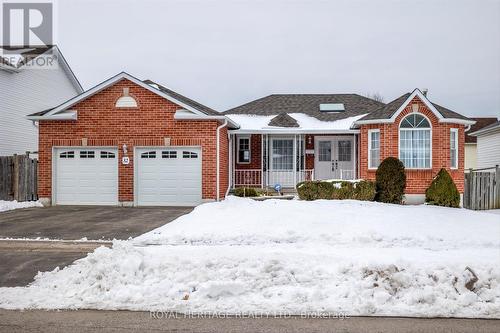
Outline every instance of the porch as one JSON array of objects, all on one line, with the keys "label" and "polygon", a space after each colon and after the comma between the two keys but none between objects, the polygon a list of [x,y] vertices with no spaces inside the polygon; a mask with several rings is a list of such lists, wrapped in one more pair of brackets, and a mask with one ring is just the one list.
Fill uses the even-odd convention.
[{"label": "porch", "polygon": [[274,187],[277,183],[283,188],[293,189],[298,182],[313,180],[337,179],[348,180],[358,178],[356,164],[358,151],[357,146],[357,134],[350,133],[333,135],[295,134],[290,135],[280,134],[230,134],[230,177],[231,187]]}]

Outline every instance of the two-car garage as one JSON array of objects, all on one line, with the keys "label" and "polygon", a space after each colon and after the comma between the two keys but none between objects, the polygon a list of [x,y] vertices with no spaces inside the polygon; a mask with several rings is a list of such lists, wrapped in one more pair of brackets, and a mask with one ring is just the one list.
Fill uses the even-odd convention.
[{"label": "two-car garage", "polygon": [[[134,162],[130,167],[134,166],[134,204],[140,206],[187,206],[200,204],[202,197],[202,168],[201,149],[197,147],[153,147],[151,148],[136,148]],[[53,203],[61,205],[117,205],[119,201],[119,166],[121,162],[117,148],[73,147],[54,148],[53,183]]]}]

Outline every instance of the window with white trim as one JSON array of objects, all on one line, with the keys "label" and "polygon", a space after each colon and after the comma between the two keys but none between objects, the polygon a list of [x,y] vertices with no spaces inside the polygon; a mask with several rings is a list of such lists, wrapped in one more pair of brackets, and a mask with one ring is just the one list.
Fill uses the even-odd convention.
[{"label": "window with white trim", "polygon": [[68,151],[60,153],[60,158],[74,158],[75,154],[74,155],[74,151]]},{"label": "window with white trim", "polygon": [[110,159],[115,158],[115,153],[107,151],[101,151],[100,154],[100,158],[103,159]]},{"label": "window with white trim", "polygon": [[156,157],[156,151],[147,151],[149,152],[145,152],[141,153],[141,158],[144,159],[155,159]]},{"label": "window with white trim", "polygon": [[250,148],[251,146],[250,141],[250,137],[238,137],[237,144],[238,142],[238,147],[237,162],[240,163],[250,163],[251,159],[251,152]]},{"label": "window with white trim", "polygon": [[194,152],[188,151],[183,151],[183,158],[198,158],[198,154]]},{"label": "window with white trim", "polygon": [[177,151],[162,151],[162,158],[167,159],[173,159],[177,158]]},{"label": "window with white trim", "polygon": [[455,169],[459,168],[458,167],[458,129],[454,128],[453,128],[451,129],[450,130],[450,168]]},{"label": "window with white trim", "polygon": [[427,169],[431,167],[431,129],[430,122],[422,114],[412,113],[407,116],[401,121],[399,131],[399,158],[404,164],[405,168],[414,169]]},{"label": "window with white trim", "polygon": [[373,129],[368,131],[368,168],[373,169],[379,168],[378,167],[380,163],[380,130],[378,129]]}]

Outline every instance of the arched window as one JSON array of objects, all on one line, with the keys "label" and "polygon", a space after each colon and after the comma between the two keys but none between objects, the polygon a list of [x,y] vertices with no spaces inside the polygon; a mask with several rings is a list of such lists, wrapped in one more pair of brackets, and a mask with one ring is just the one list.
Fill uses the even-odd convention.
[{"label": "arched window", "polygon": [[404,164],[405,168],[414,169],[426,169],[431,167],[431,125],[427,118],[420,114],[412,113],[401,120],[399,131],[399,158]]}]

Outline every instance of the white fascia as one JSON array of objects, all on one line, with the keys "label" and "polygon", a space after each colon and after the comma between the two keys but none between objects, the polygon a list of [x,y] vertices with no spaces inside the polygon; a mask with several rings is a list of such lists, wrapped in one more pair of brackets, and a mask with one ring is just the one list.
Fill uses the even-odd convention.
[{"label": "white fascia", "polygon": [[45,115],[47,117],[59,112],[63,111],[83,100],[95,94],[121,80],[126,79],[156,94],[196,114],[203,115],[206,114],[189,106],[181,102],[167,94],[136,78],[125,72],[122,72],[103,82],[81,94],[76,96],[53,109]]},{"label": "white fascia", "polygon": [[223,115],[217,116],[218,115],[195,114],[186,110],[177,110],[175,114],[174,115],[174,119],[177,120],[194,120],[198,121],[215,120],[227,121],[227,122],[231,127],[235,128],[239,128],[240,126],[229,118]]},{"label": "white fascia", "polygon": [[26,118],[29,120],[35,121],[46,120],[76,120],[78,119],[76,111],[69,110],[69,111],[64,112],[49,116],[45,115],[41,116],[27,116]]},{"label": "white fascia", "polygon": [[360,133],[360,130],[356,129],[343,130],[321,129],[257,129],[253,130],[249,129],[228,130],[232,134],[356,134]]}]

